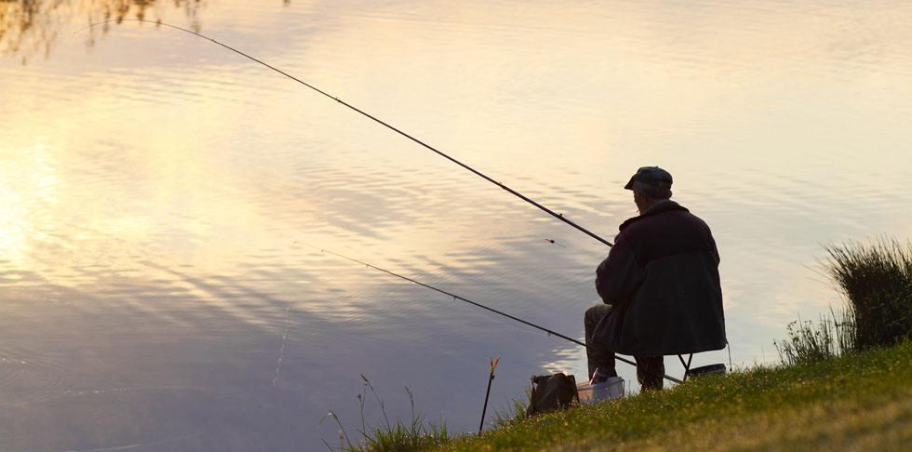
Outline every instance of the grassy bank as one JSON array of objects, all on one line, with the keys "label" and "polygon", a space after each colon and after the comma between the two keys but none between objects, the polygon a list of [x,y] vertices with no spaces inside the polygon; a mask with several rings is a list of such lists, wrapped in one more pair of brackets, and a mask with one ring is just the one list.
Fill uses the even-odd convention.
[{"label": "grassy bank", "polygon": [[912,331],[912,245],[885,239],[867,245],[856,243],[828,248],[827,270],[846,298],[846,310],[832,311],[818,323],[797,321],[789,326],[789,340],[776,343],[785,366],[696,380],[662,393],[643,394],[628,399],[527,420],[487,433],[483,437],[467,438],[447,444],[442,450],[462,451],[501,450],[723,451],[770,450],[782,451],[831,450],[908,450],[912,434]]},{"label": "grassy bank", "polygon": [[890,348],[874,349],[854,355],[776,369],[764,369],[693,381],[674,389],[530,419],[513,426],[488,432],[484,436],[457,440],[440,449],[454,451],[529,450],[574,451],[578,450],[643,451],[732,451],[755,450],[799,451],[812,450],[907,450],[912,439],[912,343],[906,342]]},{"label": "grassy bank", "polygon": [[380,428],[362,429],[363,442],[343,448],[349,452],[472,451],[510,450],[561,451],[594,450],[621,451],[737,451],[876,450],[893,451],[908,450],[912,434],[912,245],[885,239],[869,245],[856,243],[828,248],[827,270],[846,298],[846,308],[832,311],[817,322],[795,321],[788,326],[788,339],[774,343],[784,364],[777,368],[762,368],[721,377],[704,377],[659,393],[647,393],[613,402],[525,419],[518,417],[498,422],[499,427],[479,437],[451,437],[442,425],[427,424],[419,417],[406,425],[400,422]]}]

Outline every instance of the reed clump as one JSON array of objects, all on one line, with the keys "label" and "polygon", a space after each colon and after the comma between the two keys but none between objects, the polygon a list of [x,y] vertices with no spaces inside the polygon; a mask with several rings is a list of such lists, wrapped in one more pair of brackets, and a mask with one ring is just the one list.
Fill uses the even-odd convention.
[{"label": "reed clump", "polygon": [[773,342],[784,364],[790,365],[832,358],[874,347],[891,346],[905,339],[912,339],[912,244],[903,245],[894,239],[881,239],[870,244],[852,243],[828,247],[825,267],[828,274],[838,286],[846,300],[846,307],[838,312],[831,309],[829,316],[823,316],[816,322],[798,320],[790,323],[787,328],[788,340]]},{"label": "reed clump", "polygon": [[855,326],[854,348],[861,349],[893,345],[906,338],[912,338],[912,244],[902,244],[894,239],[881,239],[869,245],[854,243],[838,246],[832,246],[827,249],[829,255],[827,265],[831,277],[840,287],[848,300],[848,312]]}]

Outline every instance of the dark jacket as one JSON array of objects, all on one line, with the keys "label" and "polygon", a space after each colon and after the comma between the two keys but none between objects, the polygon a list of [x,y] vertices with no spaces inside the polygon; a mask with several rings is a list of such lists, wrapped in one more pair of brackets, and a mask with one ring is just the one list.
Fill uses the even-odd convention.
[{"label": "dark jacket", "polygon": [[615,307],[596,328],[593,339],[622,354],[652,356],[693,353],[724,348],[726,343],[722,297],[718,269],[719,257],[715,242],[706,223],[673,201],[663,201],[653,206],[640,216],[629,219],[621,225],[613,249],[597,269],[596,289],[603,301]]}]

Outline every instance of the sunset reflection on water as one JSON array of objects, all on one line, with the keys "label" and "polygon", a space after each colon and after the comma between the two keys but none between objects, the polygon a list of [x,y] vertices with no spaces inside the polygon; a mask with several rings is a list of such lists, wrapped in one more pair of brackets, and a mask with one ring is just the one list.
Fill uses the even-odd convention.
[{"label": "sunset reflection on water", "polygon": [[[421,412],[443,415],[456,431],[474,428],[486,383],[487,357],[502,356],[492,400],[497,407],[521,396],[530,375],[548,370],[584,371],[581,349],[310,248],[325,247],[422,280],[575,337],[582,336],[582,312],[597,299],[591,279],[607,248],[414,144],[303,87],[203,40],[153,24],[124,21],[88,32],[89,22],[139,17],[189,27],[253,55],[406,130],[609,239],[635,208],[623,185],[637,166],[660,164],[675,174],[675,198],[710,223],[720,247],[727,319],[734,363],[776,362],[772,343],[797,316],[810,320],[842,302],[818,267],[824,244],[887,235],[910,237],[910,166],[912,6],[894,2],[510,2],[105,2],[20,1],[0,3],[0,263],[0,425],[6,448],[18,450],[84,450],[143,444],[139,450],[312,450],[337,432],[318,421],[330,409],[354,424],[362,372],[381,390],[393,415],[408,416],[408,402],[399,387],[410,385]],[[695,356],[697,365],[728,361],[725,352]],[[668,371],[679,376],[681,368],[669,358]]]}]

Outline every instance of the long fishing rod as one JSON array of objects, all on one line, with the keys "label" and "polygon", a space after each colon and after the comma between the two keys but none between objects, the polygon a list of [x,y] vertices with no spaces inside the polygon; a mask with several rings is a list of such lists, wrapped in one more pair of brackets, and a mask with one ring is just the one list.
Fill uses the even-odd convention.
[{"label": "long fishing rod", "polygon": [[[378,267],[369,263],[331,251],[327,249],[307,244],[304,245],[320,251],[367,267],[440,293],[488,311],[542,331],[548,334],[571,342],[588,349],[588,347],[584,342],[512,315],[466,298],[453,293],[386,269]],[[615,355],[615,358],[620,361],[631,365],[636,366],[636,362]],[[664,374],[664,378],[675,383],[682,383],[682,380]]]},{"label": "long fishing rod", "polygon": [[[284,71],[232,47],[195,31],[163,22],[140,19],[124,19],[124,21],[147,22],[181,31],[207,40],[264,66],[327,97],[376,122],[465,169],[556,218],[610,247],[612,243],[574,222],[535,201],[513,189],[430,145],[421,140],[358,108]],[[80,31],[83,31],[116,21],[110,20],[105,22],[95,23]]]}]

